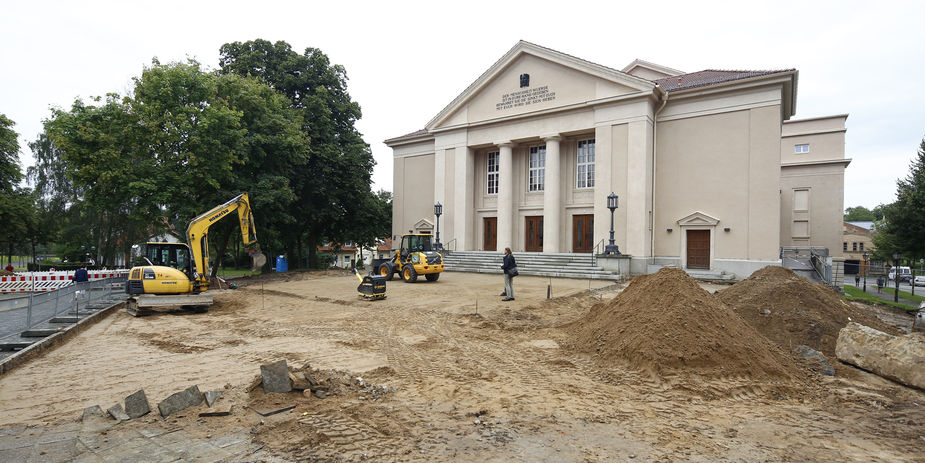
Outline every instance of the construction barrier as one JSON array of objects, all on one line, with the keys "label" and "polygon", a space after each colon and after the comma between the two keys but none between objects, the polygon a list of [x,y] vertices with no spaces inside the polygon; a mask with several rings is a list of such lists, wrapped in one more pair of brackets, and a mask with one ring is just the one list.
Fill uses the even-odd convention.
[{"label": "construction barrier", "polygon": [[[48,271],[44,272],[32,272],[22,273],[10,276],[0,276],[0,293],[20,293],[54,291],[72,284],[75,271]],[[95,281],[110,278],[127,278],[128,268],[119,270],[110,270],[88,271],[88,281]]]}]

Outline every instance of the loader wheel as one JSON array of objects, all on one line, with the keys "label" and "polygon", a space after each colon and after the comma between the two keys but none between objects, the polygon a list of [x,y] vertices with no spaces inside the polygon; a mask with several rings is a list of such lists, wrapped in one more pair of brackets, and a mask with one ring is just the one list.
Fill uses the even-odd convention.
[{"label": "loader wheel", "polygon": [[384,263],[379,266],[377,273],[381,276],[385,277],[386,280],[391,280],[394,274],[394,270],[388,263]]},{"label": "loader wheel", "polygon": [[432,281],[430,282],[436,281],[439,279],[440,273],[433,273],[431,274],[426,274],[425,277],[427,281]]},{"label": "loader wheel", "polygon": [[402,274],[403,280],[407,283],[411,283],[415,282],[418,276],[412,265],[407,265],[403,267]]}]

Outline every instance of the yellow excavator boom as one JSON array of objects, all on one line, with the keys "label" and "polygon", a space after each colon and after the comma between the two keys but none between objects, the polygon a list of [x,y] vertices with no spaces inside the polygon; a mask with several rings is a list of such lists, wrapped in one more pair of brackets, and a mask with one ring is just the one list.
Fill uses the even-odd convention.
[{"label": "yellow excavator boom", "polygon": [[[209,286],[209,273],[208,230],[215,223],[231,212],[237,211],[241,230],[243,243],[247,246],[257,243],[256,232],[248,195],[244,193],[194,218],[190,223],[186,232],[191,251],[195,282],[198,287],[196,291],[206,291]],[[258,251],[254,251],[251,255],[255,265],[265,262],[265,257]]]}]

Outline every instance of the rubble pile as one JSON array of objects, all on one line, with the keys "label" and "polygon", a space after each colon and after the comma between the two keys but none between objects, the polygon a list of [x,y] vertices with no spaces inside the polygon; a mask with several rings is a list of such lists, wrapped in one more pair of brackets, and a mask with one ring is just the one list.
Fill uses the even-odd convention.
[{"label": "rubble pile", "polygon": [[566,327],[574,336],[574,342],[579,349],[592,352],[603,362],[623,362],[636,369],[662,376],[679,374],[718,378],[733,376],[746,379],[786,379],[798,375],[792,360],[756,331],[724,303],[704,290],[681,269],[663,268],[657,273],[634,278],[630,285],[614,299],[594,306],[586,316]]},{"label": "rubble pile", "polygon": [[811,282],[786,268],[775,266],[768,266],[754,273],[748,278],[718,293],[718,298],[727,304],[752,327],[766,337],[788,351],[803,345],[819,351],[829,358],[834,358],[836,340],[840,330],[853,321],[890,334],[902,334],[899,330],[851,305],[830,288],[822,284]]}]

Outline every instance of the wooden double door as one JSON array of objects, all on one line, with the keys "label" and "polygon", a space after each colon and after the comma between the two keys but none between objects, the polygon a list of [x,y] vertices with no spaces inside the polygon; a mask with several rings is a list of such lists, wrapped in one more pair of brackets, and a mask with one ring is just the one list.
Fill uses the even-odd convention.
[{"label": "wooden double door", "polygon": [[526,252],[542,252],[543,248],[543,231],[544,223],[543,216],[527,216],[525,219],[525,246],[524,248]]},{"label": "wooden double door", "polygon": [[594,245],[593,238],[594,218],[594,214],[573,215],[573,220],[572,235],[573,239],[572,252],[577,253],[591,253]]},{"label": "wooden double door", "polygon": [[710,269],[710,230],[687,230],[686,235],[687,268],[692,269]]},{"label": "wooden double door", "polygon": [[488,251],[497,251],[497,217],[485,217],[483,220],[483,250]]}]

